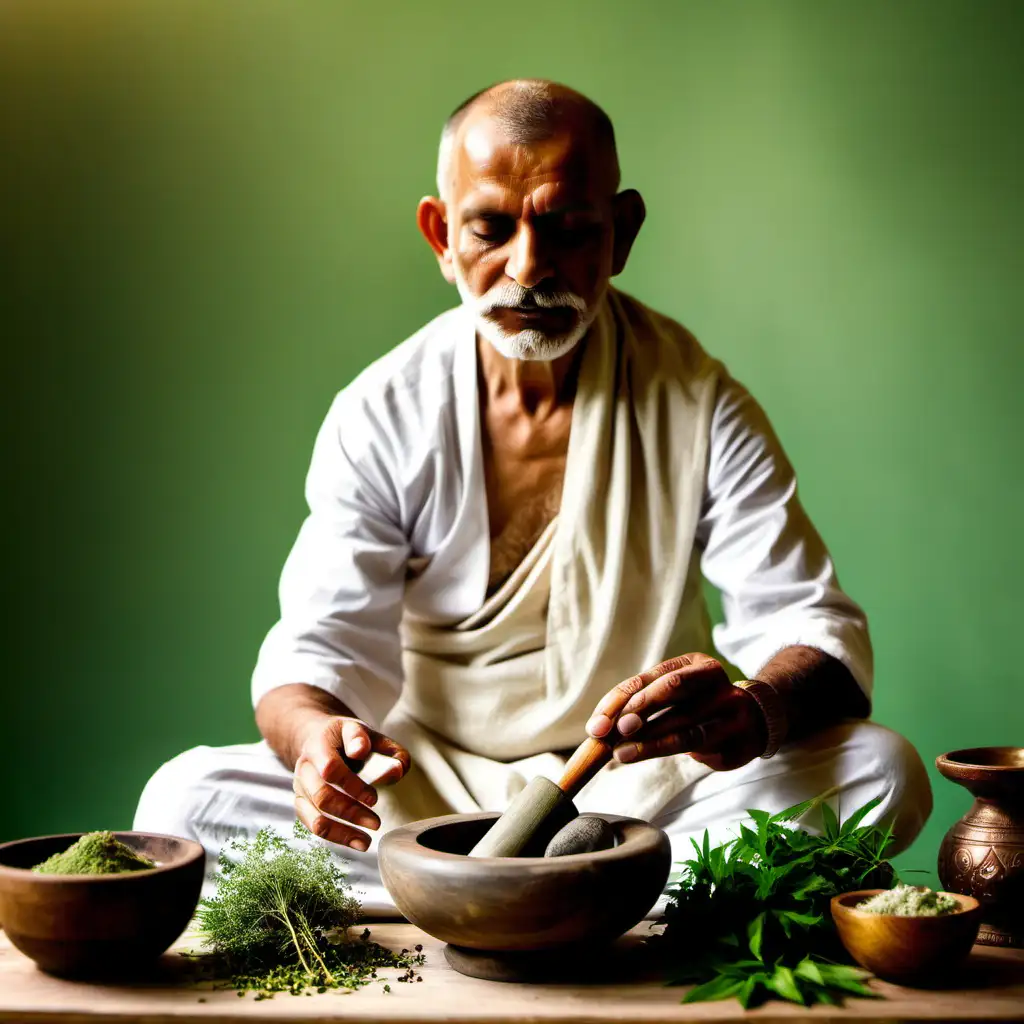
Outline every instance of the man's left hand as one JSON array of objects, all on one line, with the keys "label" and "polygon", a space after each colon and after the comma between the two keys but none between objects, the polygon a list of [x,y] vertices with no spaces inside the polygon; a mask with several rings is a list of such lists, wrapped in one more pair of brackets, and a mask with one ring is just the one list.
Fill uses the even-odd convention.
[{"label": "man's left hand", "polygon": [[719,661],[700,652],[674,658],[618,684],[601,700],[587,724],[587,734],[613,743],[615,760],[631,762],[683,752],[717,771],[739,768],[765,751],[767,736],[764,717],[754,697],[732,684]]}]

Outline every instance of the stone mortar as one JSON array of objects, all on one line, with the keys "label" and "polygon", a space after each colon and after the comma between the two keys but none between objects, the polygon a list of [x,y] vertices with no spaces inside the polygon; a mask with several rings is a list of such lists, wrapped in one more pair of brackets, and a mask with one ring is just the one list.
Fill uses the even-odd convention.
[{"label": "stone mortar", "polygon": [[617,845],[610,849],[556,857],[471,858],[465,855],[499,816],[493,812],[430,818],[394,829],[382,838],[378,854],[382,879],[403,916],[429,934],[462,949],[507,952],[551,950],[585,943],[589,946],[610,942],[637,924],[652,907],[665,886],[671,866],[670,844],[664,832],[646,821],[613,815],[600,815],[615,829]]}]

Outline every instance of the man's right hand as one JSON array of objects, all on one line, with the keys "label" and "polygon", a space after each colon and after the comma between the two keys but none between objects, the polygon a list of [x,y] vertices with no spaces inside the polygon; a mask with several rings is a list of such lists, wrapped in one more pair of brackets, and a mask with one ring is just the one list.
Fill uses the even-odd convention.
[{"label": "man's right hand", "polygon": [[409,770],[411,757],[404,747],[352,717],[330,717],[312,723],[302,737],[294,771],[293,786],[297,816],[312,833],[321,838],[362,851],[369,848],[369,836],[352,825],[374,830],[380,827],[380,819],[370,808],[377,802],[376,788],[365,783],[356,775],[372,752],[394,759],[394,764],[375,782],[386,785],[397,781]]}]

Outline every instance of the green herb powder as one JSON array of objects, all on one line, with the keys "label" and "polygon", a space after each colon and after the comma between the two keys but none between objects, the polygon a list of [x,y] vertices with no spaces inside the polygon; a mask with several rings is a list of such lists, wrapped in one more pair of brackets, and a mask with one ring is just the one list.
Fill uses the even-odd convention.
[{"label": "green herb powder", "polygon": [[879,893],[857,905],[857,909],[871,913],[901,916],[941,916],[959,910],[959,903],[951,896],[925,888],[920,888],[908,885],[901,885],[887,891]]},{"label": "green herb powder", "polygon": [[65,851],[55,854],[33,868],[34,872],[45,874],[78,875],[92,875],[111,874],[155,868],[155,863],[139,855],[129,847],[121,842],[110,831],[100,831],[84,835]]}]

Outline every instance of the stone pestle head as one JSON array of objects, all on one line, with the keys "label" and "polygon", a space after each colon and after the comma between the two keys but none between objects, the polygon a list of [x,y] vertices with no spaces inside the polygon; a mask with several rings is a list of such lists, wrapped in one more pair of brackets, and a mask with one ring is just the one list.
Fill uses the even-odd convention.
[{"label": "stone pestle head", "polygon": [[543,857],[554,857],[593,852],[613,848],[616,842],[614,829],[607,821],[600,817],[590,814],[577,816],[554,834],[545,847]]},{"label": "stone pestle head", "polygon": [[544,777],[537,776],[516,796],[506,810],[470,852],[472,857],[513,857],[519,855],[541,855],[551,837],[578,813],[572,799],[611,758],[612,746],[601,740],[588,736],[567,761],[561,780],[557,784]]}]

